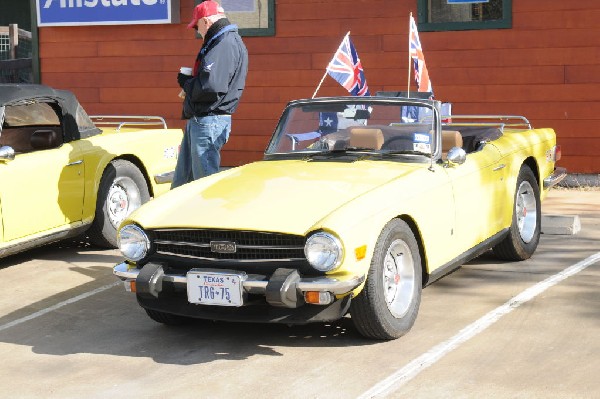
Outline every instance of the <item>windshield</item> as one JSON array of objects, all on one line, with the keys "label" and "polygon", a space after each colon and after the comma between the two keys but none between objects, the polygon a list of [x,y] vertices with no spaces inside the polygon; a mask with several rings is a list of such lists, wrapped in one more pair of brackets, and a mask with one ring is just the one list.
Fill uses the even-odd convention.
[{"label": "windshield", "polygon": [[431,157],[436,153],[437,140],[435,134],[436,122],[431,104],[405,101],[350,101],[333,100],[329,101],[300,102],[289,106],[282,117],[266,151],[266,155],[285,154],[312,154],[343,153],[417,155]]}]

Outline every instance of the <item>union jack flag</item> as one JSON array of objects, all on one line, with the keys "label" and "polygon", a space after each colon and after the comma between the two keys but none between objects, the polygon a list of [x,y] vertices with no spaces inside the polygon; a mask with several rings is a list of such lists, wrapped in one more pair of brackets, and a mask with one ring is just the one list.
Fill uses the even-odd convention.
[{"label": "union jack flag", "polygon": [[344,38],[340,46],[336,52],[333,58],[327,66],[327,73],[354,96],[370,96],[370,94],[363,69],[361,63],[354,46],[351,41],[348,33]]},{"label": "union jack flag", "polygon": [[418,88],[418,92],[431,92],[433,96],[433,91],[427,68],[425,63],[425,59],[418,33],[417,26],[414,19],[411,14],[410,19],[409,48],[410,55],[413,60],[415,81]]}]

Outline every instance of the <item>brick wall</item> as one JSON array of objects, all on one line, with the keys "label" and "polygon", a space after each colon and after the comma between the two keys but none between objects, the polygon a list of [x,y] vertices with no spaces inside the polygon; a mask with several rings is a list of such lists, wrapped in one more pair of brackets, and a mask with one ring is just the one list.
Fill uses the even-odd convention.
[{"label": "brick wall", "polygon": [[[600,97],[600,0],[579,0],[575,2],[560,0],[513,0],[513,29],[419,33],[437,99],[453,102],[453,113],[514,114],[526,116],[535,127],[553,127],[563,148],[563,159],[560,163],[572,172],[600,173]],[[251,61],[245,93],[233,121],[232,138],[223,150],[223,166],[233,166],[259,159],[284,106],[289,100],[311,96],[323,74],[325,67],[346,32],[351,30],[351,36],[361,59],[371,91],[388,90],[406,90],[408,57],[407,49],[409,12],[416,14],[416,0],[401,2],[397,0],[276,0],[276,37],[244,37]],[[90,114],[143,114],[164,116],[171,126],[183,127],[176,75],[180,66],[191,66],[201,43],[185,26],[192,10],[194,0],[181,0],[182,24],[176,25],[87,26],[39,28],[41,83],[73,90]],[[318,96],[348,94],[328,76]]]}]

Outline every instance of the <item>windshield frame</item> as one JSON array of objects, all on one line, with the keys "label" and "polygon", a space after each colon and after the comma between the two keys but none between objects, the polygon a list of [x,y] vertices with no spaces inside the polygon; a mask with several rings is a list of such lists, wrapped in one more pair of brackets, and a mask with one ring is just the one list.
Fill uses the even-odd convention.
[{"label": "windshield frame", "polygon": [[[431,161],[441,158],[441,119],[440,114],[441,102],[436,100],[428,100],[412,98],[386,97],[381,96],[361,97],[347,97],[325,97],[313,99],[302,99],[289,102],[284,110],[264,152],[264,160],[289,159],[300,159],[309,158],[316,154],[321,155],[340,153],[351,155],[356,153],[356,157],[375,159],[384,159],[403,158],[405,162],[414,162],[415,157]],[[338,108],[342,109],[348,106],[363,106],[367,109],[371,106],[411,106],[424,107],[431,110],[431,116],[424,120],[417,122],[424,122],[433,126],[431,138],[432,144],[432,153],[417,154],[412,151],[394,151],[362,149],[358,148],[330,149],[317,148],[298,151],[277,152],[277,148],[285,133],[293,112],[297,112],[298,108],[315,107],[315,113],[321,106],[324,110],[330,108]],[[365,157],[365,154],[374,156]]]},{"label": "windshield frame", "polygon": [[3,126],[4,126],[5,112],[5,107],[4,105],[0,105],[0,134],[1,134]]}]

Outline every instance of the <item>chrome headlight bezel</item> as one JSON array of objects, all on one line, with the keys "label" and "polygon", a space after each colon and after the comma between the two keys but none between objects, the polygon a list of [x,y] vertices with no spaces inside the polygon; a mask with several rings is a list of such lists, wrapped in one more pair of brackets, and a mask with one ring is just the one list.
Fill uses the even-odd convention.
[{"label": "chrome headlight bezel", "polygon": [[342,244],[338,237],[328,232],[321,231],[311,235],[307,238],[304,250],[305,256],[311,267],[321,272],[328,272],[337,269],[342,263],[344,252]]},{"label": "chrome headlight bezel", "polygon": [[117,238],[119,250],[128,261],[136,262],[144,258],[148,254],[150,247],[150,240],[144,230],[137,225],[133,224],[124,225],[119,231]]}]

